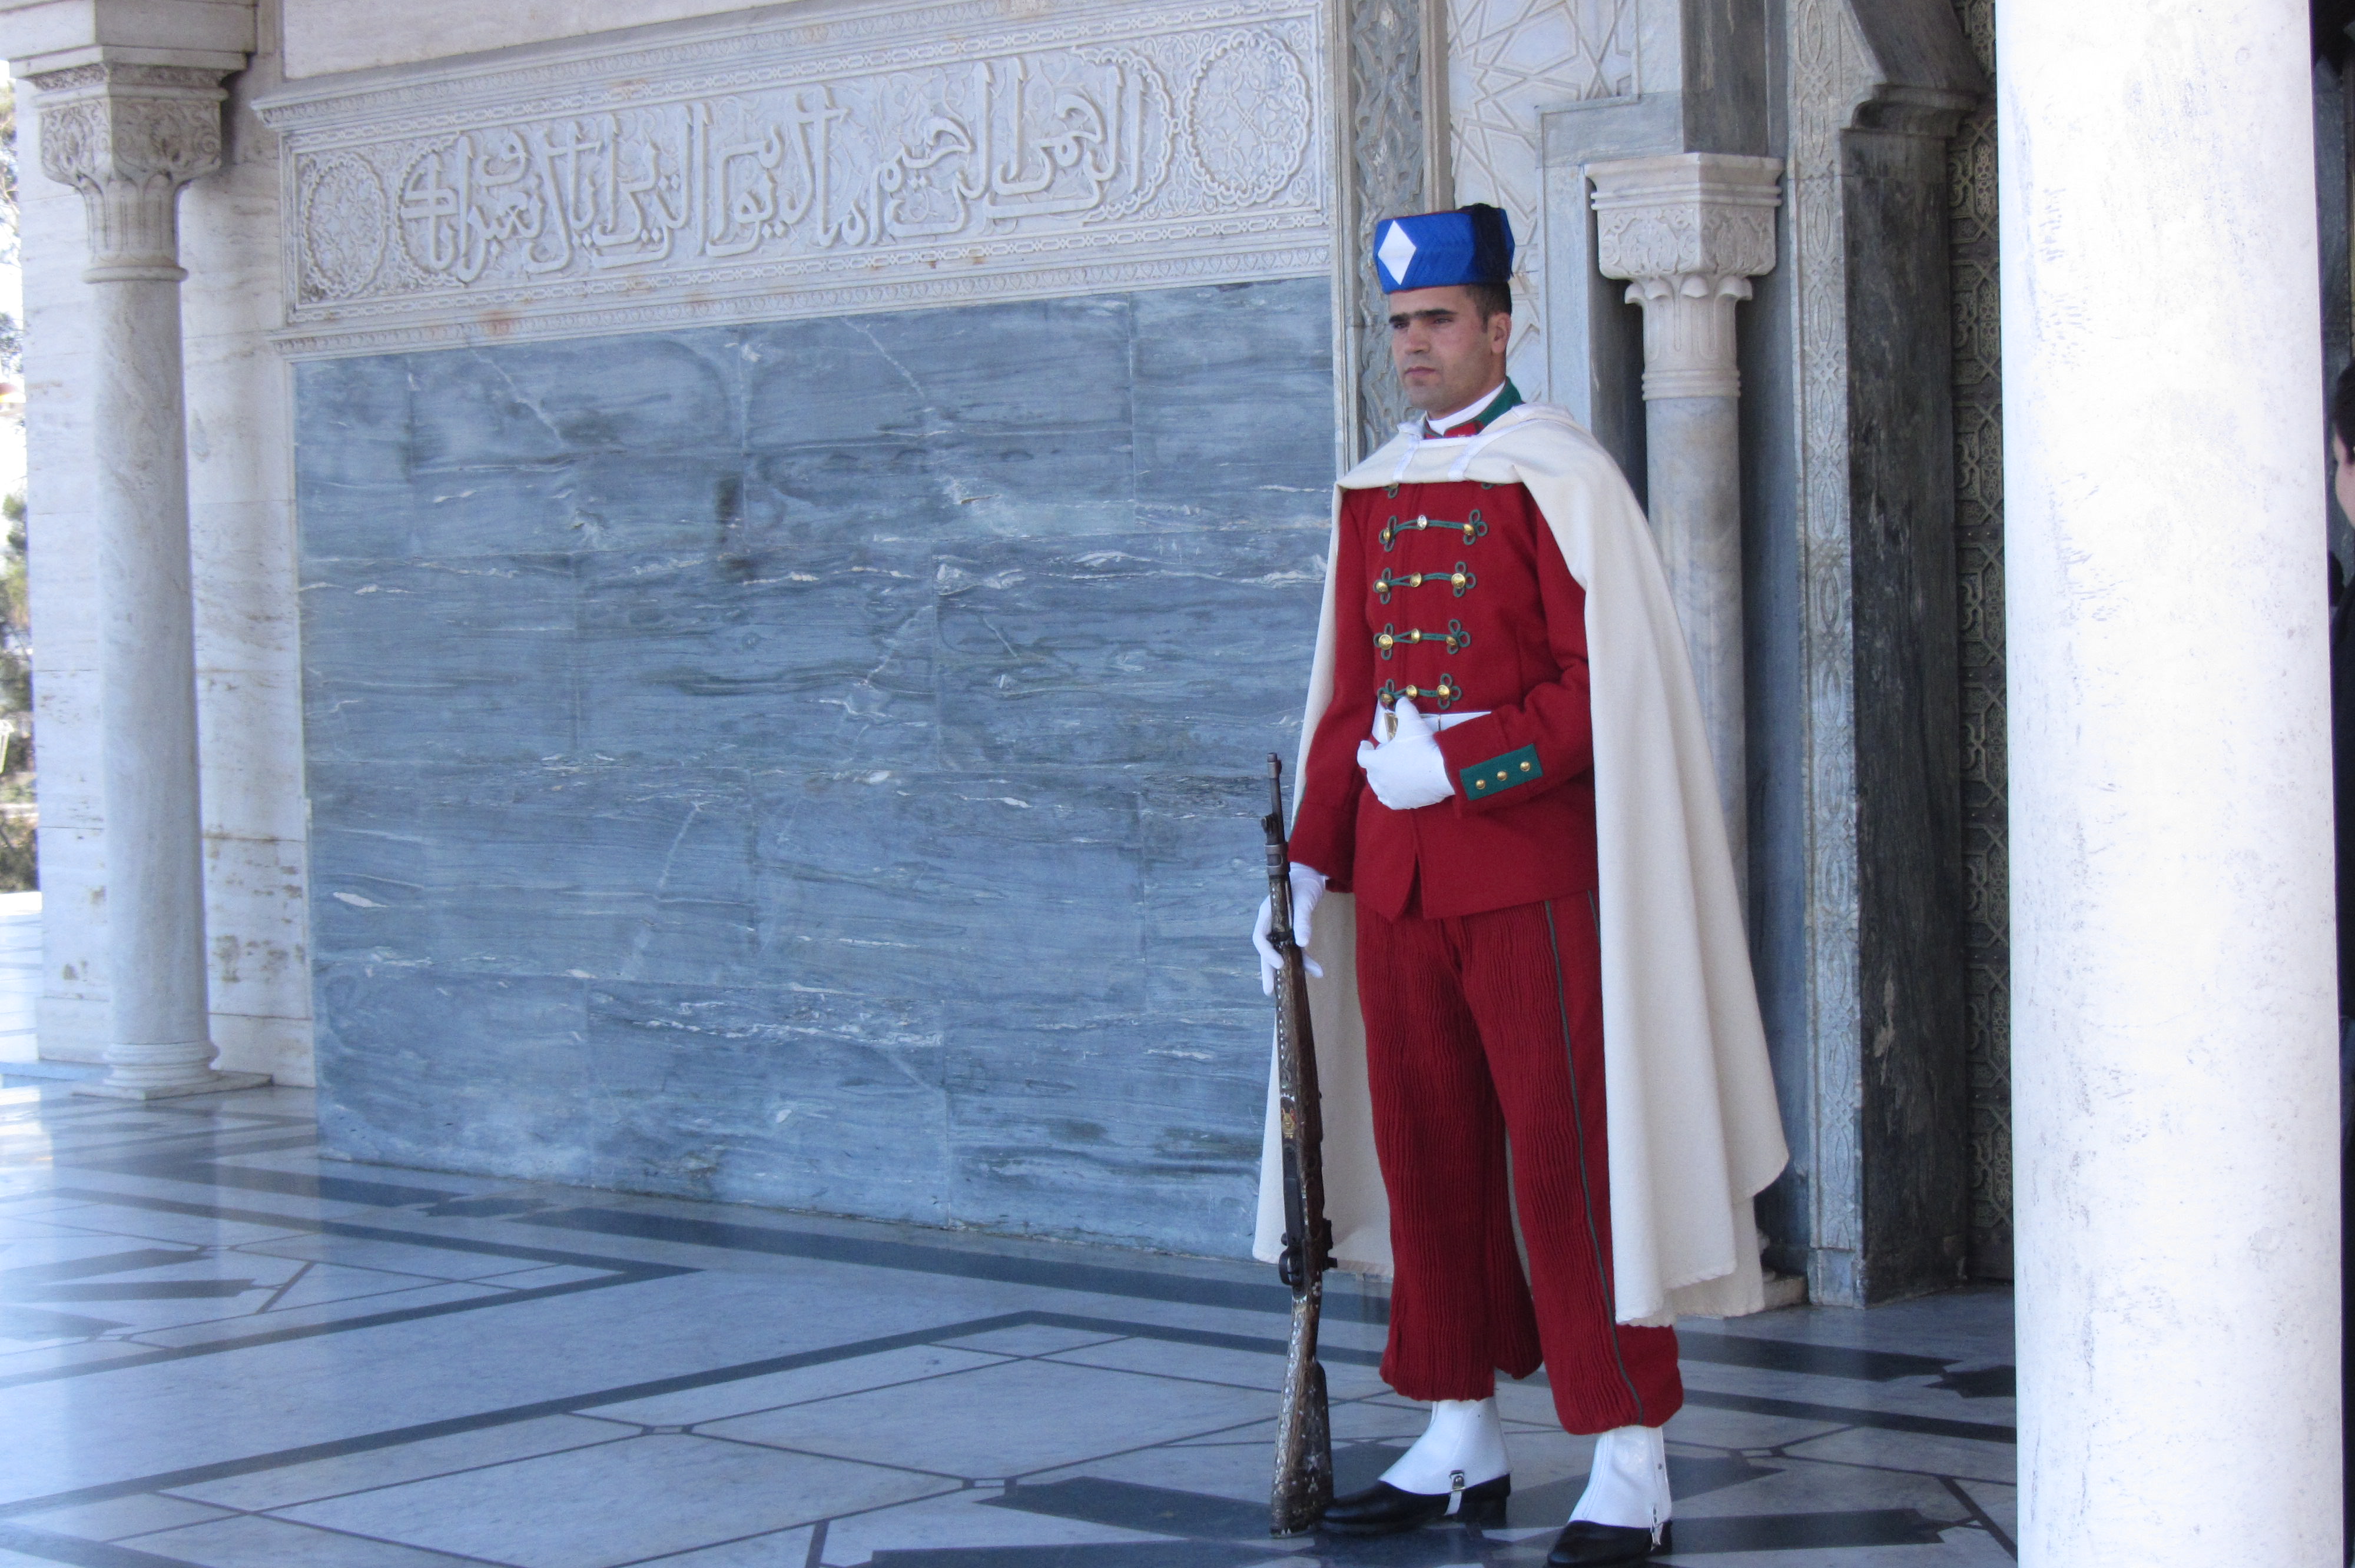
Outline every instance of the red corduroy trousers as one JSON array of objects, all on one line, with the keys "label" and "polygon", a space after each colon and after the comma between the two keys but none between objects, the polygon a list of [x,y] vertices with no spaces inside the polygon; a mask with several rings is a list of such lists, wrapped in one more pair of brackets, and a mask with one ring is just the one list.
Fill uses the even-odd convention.
[{"label": "red corduroy trousers", "polygon": [[[1593,898],[1581,895],[1459,917],[1388,919],[1368,907],[1359,910],[1358,977],[1367,1032],[1374,1133],[1389,1200],[1396,1272],[1382,1377],[1401,1393],[1421,1400],[1487,1398],[1497,1371],[1523,1378],[1543,1362],[1563,1427],[1579,1435],[1668,1421],[1684,1401],[1673,1330],[1620,1327],[1614,1321],[1599,935]],[[1528,1261],[1526,1277],[1514,1238],[1515,1200]]]}]

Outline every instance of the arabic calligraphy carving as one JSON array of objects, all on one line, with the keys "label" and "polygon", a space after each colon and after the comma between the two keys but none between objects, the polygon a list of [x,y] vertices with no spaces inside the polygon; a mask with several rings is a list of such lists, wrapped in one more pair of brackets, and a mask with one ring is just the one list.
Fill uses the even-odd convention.
[{"label": "arabic calligraphy carving", "polygon": [[830,58],[782,26],[681,26],[678,41],[613,55],[607,92],[582,91],[577,59],[562,73],[515,68],[511,92],[487,92],[478,74],[440,109],[429,70],[415,101],[382,89],[282,93],[263,111],[289,135],[291,344],[299,353],[368,347],[385,336],[468,335],[485,326],[570,332],[636,324],[653,305],[680,313],[782,316],[1141,283],[1313,274],[1330,263],[1319,21],[1313,0],[1230,0],[1214,7],[1118,7],[1116,29],[1082,12],[992,35],[943,25],[947,5],[881,18],[906,27],[905,49],[862,46]]}]

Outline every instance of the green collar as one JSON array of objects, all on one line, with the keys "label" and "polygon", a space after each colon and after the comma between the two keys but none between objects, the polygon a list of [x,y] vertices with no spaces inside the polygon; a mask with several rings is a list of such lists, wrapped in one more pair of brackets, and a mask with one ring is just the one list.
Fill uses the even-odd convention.
[{"label": "green collar", "polygon": [[1501,416],[1524,401],[1518,388],[1508,377],[1499,392],[1469,421],[1478,429],[1483,430]]}]

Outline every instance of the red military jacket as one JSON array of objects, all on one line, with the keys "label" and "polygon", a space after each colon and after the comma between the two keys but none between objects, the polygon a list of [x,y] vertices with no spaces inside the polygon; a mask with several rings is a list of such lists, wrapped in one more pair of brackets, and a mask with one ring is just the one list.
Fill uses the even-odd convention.
[{"label": "red military jacket", "polygon": [[[1588,892],[1597,885],[1592,730],[1583,591],[1572,577],[1544,518],[1524,487],[1470,482],[1347,491],[1338,524],[1335,691],[1308,750],[1290,853],[1385,916],[1455,916]],[[1375,799],[1355,758],[1359,741],[1373,737],[1375,712],[1405,694],[1427,715],[1485,711],[1485,715],[1442,729],[1437,739],[1456,790],[1452,799],[1408,812],[1392,811]]]}]

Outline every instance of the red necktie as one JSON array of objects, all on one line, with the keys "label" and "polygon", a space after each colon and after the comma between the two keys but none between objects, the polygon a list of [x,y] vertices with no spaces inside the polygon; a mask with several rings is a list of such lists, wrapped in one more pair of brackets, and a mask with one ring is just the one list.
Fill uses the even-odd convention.
[{"label": "red necktie", "polygon": [[1443,439],[1447,439],[1474,436],[1479,433],[1483,428],[1481,422],[1476,419],[1468,421],[1441,432]]}]

